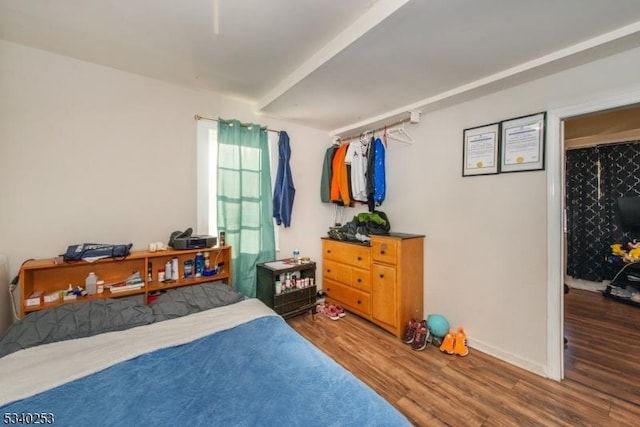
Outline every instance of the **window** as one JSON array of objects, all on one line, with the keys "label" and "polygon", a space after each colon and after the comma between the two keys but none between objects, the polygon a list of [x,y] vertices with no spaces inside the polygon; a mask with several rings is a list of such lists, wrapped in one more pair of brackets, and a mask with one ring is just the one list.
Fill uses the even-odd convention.
[{"label": "window", "polygon": [[[197,121],[197,148],[196,152],[197,158],[197,216],[196,233],[214,236],[218,236],[217,221],[217,202],[216,198],[217,158],[218,149],[217,144],[217,121],[202,119]],[[272,189],[275,183],[278,152],[277,148],[278,136],[275,132],[268,132],[269,145],[270,169]],[[275,234],[276,250],[279,250],[279,226],[274,227]]]},{"label": "window", "polygon": [[216,171],[217,159],[217,122],[210,120],[201,120],[197,120],[197,148],[196,152],[197,170],[197,221],[196,230],[197,234],[202,234],[214,236],[218,235],[217,225],[216,204],[216,179],[217,175]]}]

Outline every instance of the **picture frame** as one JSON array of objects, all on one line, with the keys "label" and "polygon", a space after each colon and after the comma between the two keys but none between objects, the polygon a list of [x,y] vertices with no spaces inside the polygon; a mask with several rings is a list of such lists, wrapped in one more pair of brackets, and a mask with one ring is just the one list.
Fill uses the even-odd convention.
[{"label": "picture frame", "polygon": [[489,175],[499,173],[500,123],[493,123],[463,130],[463,150],[462,177],[470,176]]},{"label": "picture frame", "polygon": [[507,120],[501,122],[500,173],[513,172],[544,170],[546,121],[546,112],[538,113]]}]

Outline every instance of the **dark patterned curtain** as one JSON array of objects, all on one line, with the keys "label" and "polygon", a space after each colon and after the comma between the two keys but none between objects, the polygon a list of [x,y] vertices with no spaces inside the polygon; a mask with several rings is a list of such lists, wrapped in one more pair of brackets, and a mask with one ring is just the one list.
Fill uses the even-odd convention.
[{"label": "dark patterned curtain", "polygon": [[603,242],[600,236],[601,231],[601,220],[598,183],[598,171],[599,165],[597,148],[569,150],[566,155],[566,193],[567,249],[567,274],[573,278],[597,281],[602,281]]},{"label": "dark patterned curtain", "polygon": [[604,262],[605,258],[610,252],[610,245],[614,243],[624,243],[631,238],[619,229],[613,208],[615,200],[619,197],[640,195],[640,144],[636,141],[627,143],[602,146],[568,151],[566,157],[566,184],[567,242],[567,274],[573,278],[600,281],[611,278],[611,271]]}]

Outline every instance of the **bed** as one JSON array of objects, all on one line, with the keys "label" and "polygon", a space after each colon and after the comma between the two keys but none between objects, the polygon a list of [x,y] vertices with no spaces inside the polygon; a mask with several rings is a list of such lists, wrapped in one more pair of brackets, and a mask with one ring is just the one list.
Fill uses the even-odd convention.
[{"label": "bed", "polygon": [[[93,322],[81,315],[40,313],[31,323],[23,321],[13,325],[0,342],[0,346],[7,354],[0,358],[1,385],[0,403],[5,423],[32,423],[68,425],[213,425],[254,426],[258,425],[399,426],[411,424],[397,410],[371,389],[299,335],[277,314],[257,299],[246,299],[224,285],[206,284],[155,302],[149,306],[128,302],[107,307],[92,307]],[[183,293],[201,289],[211,289],[231,295],[222,303],[202,303],[202,294],[186,298]],[[42,318],[48,318],[47,328],[56,330],[57,335],[42,331]],[[58,329],[71,317],[75,317],[66,328],[63,334]],[[37,327],[38,343],[27,337]],[[82,302],[67,310],[79,313]]]}]

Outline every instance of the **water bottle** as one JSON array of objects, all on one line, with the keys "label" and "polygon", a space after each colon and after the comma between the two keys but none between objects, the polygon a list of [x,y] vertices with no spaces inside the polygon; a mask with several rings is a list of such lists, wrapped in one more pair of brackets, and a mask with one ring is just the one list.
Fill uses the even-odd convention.
[{"label": "water bottle", "polygon": [[94,272],[90,272],[88,276],[86,277],[85,282],[85,289],[89,295],[93,295],[96,294],[97,290],[97,284],[98,278]]},{"label": "water bottle", "polygon": [[165,265],[165,281],[168,281],[172,279],[172,266],[171,261],[167,261]]},{"label": "water bottle", "polygon": [[173,257],[172,260],[172,269],[171,267],[172,274],[171,279],[175,281],[179,280],[179,262],[178,257]]},{"label": "water bottle", "polygon": [[298,264],[299,262],[300,251],[298,249],[294,249],[293,252],[293,260],[295,264]]}]

